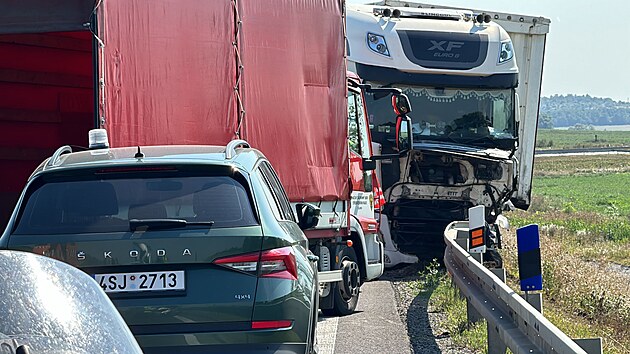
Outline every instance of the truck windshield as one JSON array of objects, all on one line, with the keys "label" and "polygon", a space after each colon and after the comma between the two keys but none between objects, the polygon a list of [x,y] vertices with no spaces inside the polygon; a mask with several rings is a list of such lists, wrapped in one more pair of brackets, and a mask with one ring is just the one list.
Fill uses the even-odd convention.
[{"label": "truck windshield", "polygon": [[[397,86],[409,97],[413,111],[411,115],[413,125],[414,141],[419,142],[425,140],[451,142],[482,147],[497,147],[507,149],[513,146],[516,137],[514,107],[514,89],[479,90],[412,86]],[[366,98],[370,115],[370,123],[374,136],[389,130],[392,121],[391,104],[388,99],[372,94]]]}]

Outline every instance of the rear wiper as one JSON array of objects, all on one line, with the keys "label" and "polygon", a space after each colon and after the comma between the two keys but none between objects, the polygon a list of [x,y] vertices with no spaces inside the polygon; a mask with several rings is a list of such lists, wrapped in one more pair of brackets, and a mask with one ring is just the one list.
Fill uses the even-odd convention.
[{"label": "rear wiper", "polygon": [[178,228],[183,228],[187,226],[206,226],[211,227],[214,223],[214,221],[205,221],[197,222],[187,221],[183,219],[130,219],[129,223],[131,231],[135,231],[138,229],[145,229],[149,230]]}]

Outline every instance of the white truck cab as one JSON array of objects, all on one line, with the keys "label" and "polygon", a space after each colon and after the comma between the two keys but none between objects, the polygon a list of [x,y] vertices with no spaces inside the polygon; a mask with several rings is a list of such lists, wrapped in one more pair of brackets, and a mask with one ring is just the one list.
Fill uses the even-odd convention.
[{"label": "white truck cab", "polygon": [[[432,230],[440,233],[450,221],[467,219],[467,209],[477,205],[485,205],[487,222],[493,223],[504,208],[527,208],[530,202],[532,171],[545,34],[549,23],[547,19],[460,9],[435,9],[433,5],[387,0],[369,5],[348,5],[347,22],[348,67],[374,87],[398,88],[408,96],[414,111],[412,121],[413,148],[406,159],[383,161],[380,169],[386,204],[383,213],[388,218],[393,242],[404,248]],[[366,98],[373,141],[382,144],[383,154],[395,151],[398,138],[388,122],[392,121],[388,102],[377,94],[368,94]]]}]

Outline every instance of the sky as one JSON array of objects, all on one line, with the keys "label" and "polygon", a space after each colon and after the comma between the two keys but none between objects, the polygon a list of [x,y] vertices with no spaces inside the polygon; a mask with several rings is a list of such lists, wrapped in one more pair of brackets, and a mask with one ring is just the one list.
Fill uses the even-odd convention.
[{"label": "sky", "polygon": [[[630,19],[630,0],[508,0],[424,0],[419,2],[432,4],[545,17],[551,19],[550,30],[547,40],[543,73],[542,95],[566,94],[589,95],[596,97],[609,97],[615,100],[630,102]],[[367,3],[371,1],[355,0],[348,0],[349,3]]]}]

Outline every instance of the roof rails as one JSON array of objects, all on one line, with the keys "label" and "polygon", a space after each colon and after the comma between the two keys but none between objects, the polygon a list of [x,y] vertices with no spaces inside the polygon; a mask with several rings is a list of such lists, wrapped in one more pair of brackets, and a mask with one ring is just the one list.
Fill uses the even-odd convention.
[{"label": "roof rails", "polygon": [[61,155],[68,153],[72,153],[72,147],[68,145],[64,145],[57,149],[50,158],[44,168],[44,169],[58,165],[58,160],[60,159]]},{"label": "roof rails", "polygon": [[226,159],[232,159],[236,154],[236,148],[240,147],[247,148],[251,148],[250,144],[246,141],[241,139],[236,139],[229,142],[226,147],[225,155]]}]

